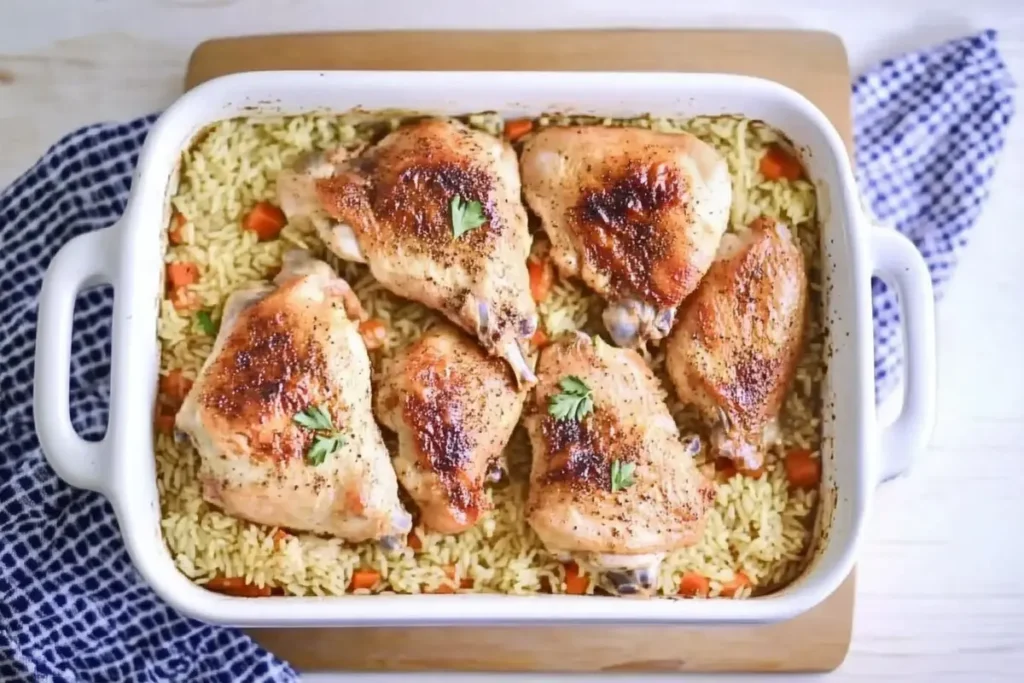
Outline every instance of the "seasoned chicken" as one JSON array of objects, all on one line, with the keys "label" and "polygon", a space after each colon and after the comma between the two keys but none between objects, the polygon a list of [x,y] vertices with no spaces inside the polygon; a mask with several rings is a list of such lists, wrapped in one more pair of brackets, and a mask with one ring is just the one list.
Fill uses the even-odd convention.
[{"label": "seasoned chicken", "polygon": [[659,564],[667,552],[692,544],[700,537],[714,494],[712,485],[698,470],[692,458],[700,442],[683,441],[663,399],[658,382],[639,354],[581,334],[554,342],[541,352],[537,370],[539,380],[525,420],[534,453],[527,513],[529,522],[547,548],[564,560],[569,556],[598,574],[603,587],[620,595],[649,594],[656,589]]},{"label": "seasoned chicken", "polygon": [[544,128],[525,143],[521,157],[522,182],[528,205],[537,214],[552,242],[552,259],[563,276],[580,278],[609,302],[602,319],[614,342],[621,346],[634,347],[663,338],[672,327],[676,308],[695,288],[710,265],[728,222],[732,192],[727,165],[714,149],[689,134],[662,134],[643,129],[586,126]]},{"label": "seasoned chicken", "polygon": [[366,262],[352,230],[337,229],[337,223],[327,214],[317,192],[317,181],[332,177],[336,165],[344,163],[352,156],[345,148],[338,148],[329,151],[309,154],[301,158],[293,168],[282,170],[277,176],[277,193],[280,207],[290,221],[299,220],[308,220],[331,251],[350,261]]},{"label": "seasoned chicken", "polygon": [[354,542],[375,538],[390,546],[399,542],[411,528],[411,518],[399,502],[397,479],[381,434],[372,416],[370,359],[358,331],[358,320],[366,316],[351,289],[328,265],[298,251],[289,253],[274,285],[256,285],[235,292],[226,303],[222,325],[212,350],[176,418],[176,427],[189,436],[202,458],[199,475],[204,499],[233,516],[264,524],[333,535]]},{"label": "seasoned chicken", "polygon": [[450,325],[437,325],[386,363],[377,384],[375,410],[378,421],[398,434],[400,451],[394,463],[400,481],[420,509],[422,523],[440,533],[458,533],[474,525],[490,507],[484,491],[485,481],[499,479],[505,468],[503,451],[517,423],[527,392],[518,388],[514,375],[504,361],[487,355],[475,341]]},{"label": "seasoned chicken", "polygon": [[679,322],[666,343],[666,367],[681,400],[697,406],[708,421],[717,423],[711,443],[719,455],[732,458],[744,467],[756,470],[763,461],[764,438],[777,417],[801,354],[808,283],[802,254],[786,225],[760,218],[741,236],[729,234],[723,240],[718,256],[694,296],[684,305]]},{"label": "seasoned chicken", "polygon": [[477,338],[490,353],[506,358],[519,378],[528,384],[535,381],[522,349],[537,327],[536,312],[530,293],[526,262],[531,244],[525,209],[521,200],[517,158],[508,143],[455,121],[431,119],[403,126],[358,157],[349,159],[341,153],[305,160],[293,171],[282,173],[277,185],[281,204],[288,218],[310,216],[328,247],[342,258],[368,263],[373,276],[393,293],[441,311],[452,321]]}]

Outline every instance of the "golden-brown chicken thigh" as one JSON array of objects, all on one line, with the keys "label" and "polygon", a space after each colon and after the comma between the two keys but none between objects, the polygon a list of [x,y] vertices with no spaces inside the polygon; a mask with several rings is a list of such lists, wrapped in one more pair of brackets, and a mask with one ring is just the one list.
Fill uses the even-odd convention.
[{"label": "golden-brown chicken thigh", "polygon": [[375,413],[382,424],[399,434],[399,453],[394,463],[400,481],[420,509],[422,524],[440,533],[457,533],[473,526],[490,507],[483,487],[487,481],[498,479],[505,468],[503,451],[518,421],[527,391],[518,387],[514,375],[504,361],[490,356],[471,338],[450,325],[438,325],[387,361],[376,386]]},{"label": "golden-brown chicken thigh", "polygon": [[620,595],[647,594],[656,589],[658,569],[665,553],[694,543],[701,535],[714,492],[711,484],[698,470],[693,459],[693,441],[682,441],[651,370],[634,350],[614,348],[601,340],[580,334],[556,341],[541,352],[537,370],[539,380],[525,420],[533,448],[533,463],[527,513],[529,522],[549,551],[564,559],[570,555],[580,564],[598,573],[603,587]]},{"label": "golden-brown chicken thigh", "polygon": [[[367,262],[374,277],[394,293],[440,311],[461,328],[474,335],[490,353],[506,358],[519,378],[528,383],[535,381],[522,349],[537,327],[536,310],[530,294],[527,264],[531,241],[521,194],[517,160],[510,144],[453,120],[429,119],[400,127],[357,158],[338,154],[305,160],[296,170],[282,174],[278,184],[282,207],[289,216],[313,213],[326,245],[344,259]],[[314,188],[322,215],[309,200],[309,189]]]},{"label": "golden-brown chicken thigh", "polygon": [[337,536],[350,542],[378,539],[387,545],[397,544],[411,528],[411,518],[399,502],[397,479],[381,434],[372,416],[370,360],[358,330],[358,319],[366,316],[349,286],[326,264],[298,251],[289,253],[274,285],[257,285],[234,292],[226,304],[222,326],[212,350],[176,418],[176,427],[189,436],[202,458],[199,475],[204,499],[232,515],[259,523]]},{"label": "golden-brown chicken thigh", "polygon": [[563,276],[577,276],[609,302],[603,316],[607,330],[617,345],[631,347],[663,338],[672,327],[676,308],[693,291],[711,263],[728,221],[732,193],[727,164],[713,148],[691,135],[659,133],[643,129],[587,126],[545,128],[526,141],[520,160],[524,195],[552,241],[552,259]]},{"label": "golden-brown chicken thigh", "polygon": [[787,226],[768,219],[758,219],[741,235],[728,234],[723,240],[718,257],[692,298],[683,306],[680,319],[666,343],[666,367],[682,401],[697,406],[709,422],[717,423],[711,442],[718,455],[732,458],[748,469],[757,469],[763,461],[764,436],[779,412],[799,360],[803,339],[808,285],[803,256]]}]

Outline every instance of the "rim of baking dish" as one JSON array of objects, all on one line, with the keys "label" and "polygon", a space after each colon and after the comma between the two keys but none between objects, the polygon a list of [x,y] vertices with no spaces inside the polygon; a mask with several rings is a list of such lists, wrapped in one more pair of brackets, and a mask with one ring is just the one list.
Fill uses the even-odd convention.
[{"label": "rim of baking dish", "polygon": [[[149,414],[156,387],[129,387],[153,359],[145,353],[156,331],[130,322],[137,311],[156,307],[149,287],[120,287],[115,295],[114,326],[115,364],[111,376],[110,471],[105,493],[112,500],[129,553],[142,576],[166,602],[182,613],[210,622],[247,626],[359,625],[364,626],[487,623],[736,623],[786,620],[816,605],[836,590],[852,569],[874,485],[876,471],[873,392],[863,377],[843,389],[855,411],[842,419],[855,420],[856,443],[848,445],[860,462],[853,481],[841,481],[843,503],[852,506],[850,528],[842,539],[832,537],[820,552],[809,548],[812,566],[827,556],[829,566],[805,572],[775,593],[744,600],[620,599],[590,596],[490,594],[417,595],[382,594],[319,597],[277,596],[256,599],[224,596],[195,585],[178,570],[162,538],[151,421],[135,419]],[[733,100],[739,90],[751,99],[773,99],[793,110],[820,133],[837,177],[842,205],[829,208],[842,213],[849,234],[845,251],[855,283],[849,295],[860,342],[855,350],[857,366],[871,370],[870,323],[870,269],[864,237],[856,234],[860,223],[853,175],[841,137],[822,112],[799,93],[769,80],[732,74],[643,72],[543,72],[273,71],[235,74],[210,80],[184,95],[163,113],[149,134],[139,160],[128,205],[119,226],[121,241],[119,280],[124,284],[152,275],[147,269],[159,266],[148,253],[139,254],[141,237],[165,211],[181,152],[198,130],[217,120],[246,115],[281,115],[319,111],[318,107],[289,108],[287,96],[336,88],[402,91],[414,83],[416,90],[477,87],[487,90],[530,91],[532,97],[550,94],[555,103],[570,93],[615,87],[616,98],[673,88],[727,93]],[[220,103],[223,116],[209,117],[210,102]],[[254,93],[281,92],[281,98],[260,100]],[[136,477],[149,473],[151,481],[140,486]],[[144,520],[136,511],[140,505],[149,506]]]}]

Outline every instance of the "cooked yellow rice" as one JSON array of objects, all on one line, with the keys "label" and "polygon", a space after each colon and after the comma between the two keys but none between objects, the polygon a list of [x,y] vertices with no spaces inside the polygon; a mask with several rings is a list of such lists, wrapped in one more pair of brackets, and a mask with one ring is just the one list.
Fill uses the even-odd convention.
[{"label": "cooked yellow rice", "polygon": [[[491,490],[495,509],[473,529],[452,537],[417,530],[423,549],[386,552],[373,543],[349,545],[332,538],[287,533],[230,517],[203,501],[197,477],[199,458],[194,449],[165,435],[157,436],[156,455],[164,540],[179,570],[201,585],[215,576],[241,577],[258,586],[273,586],[290,595],[328,595],[345,593],[356,568],[380,571],[384,590],[409,593],[433,590],[449,581],[443,567],[455,564],[458,579],[472,579],[472,587],[462,591],[520,593],[564,590],[564,566],[543,548],[525,520],[524,509],[530,454],[527,439],[520,428],[508,447],[510,479]],[[740,230],[759,214],[779,218],[792,226],[809,263],[812,287],[807,349],[781,417],[781,441],[767,456],[765,477],[738,476],[717,483],[717,498],[702,539],[692,547],[669,554],[662,566],[659,591],[674,596],[683,571],[695,571],[709,577],[712,597],[741,570],[752,582],[735,597],[767,592],[792,580],[800,571],[809,545],[817,492],[789,489],[780,457],[789,448],[820,449],[819,390],[824,370],[819,278],[819,246],[813,185],[805,181],[766,182],[756,168],[767,144],[781,139],[776,131],[760,123],[732,117],[698,118],[685,121],[647,117],[626,122],[594,119],[607,125],[637,125],[668,132],[689,131],[717,148],[727,160],[733,178],[734,200],[730,230]],[[187,220],[182,232],[186,244],[168,247],[166,261],[188,260],[198,264],[201,278],[193,288],[217,321],[225,298],[236,288],[275,272],[285,251],[298,245],[326,257],[352,285],[370,314],[387,322],[390,351],[416,338],[437,319],[430,310],[391,295],[372,278],[364,266],[334,260],[306,227],[288,225],[278,240],[259,242],[253,232],[241,230],[241,218],[259,200],[275,200],[275,175],[309,149],[361,145],[368,136],[398,125],[398,119],[369,121],[365,114],[233,120],[213,125],[182,157],[179,185],[171,203]],[[162,374],[177,368],[193,379],[214,342],[193,316],[181,314],[164,299],[158,325]],[[599,332],[601,302],[578,283],[561,280],[540,309],[542,325],[551,334],[576,328]],[[666,390],[666,396],[683,433],[706,433],[702,424]],[[502,121],[491,113],[469,116],[469,123],[496,133]],[[662,377],[663,356],[657,351],[649,360]],[[567,123],[566,117],[544,116],[538,125]],[[706,449],[697,458],[701,465],[708,456]]]}]

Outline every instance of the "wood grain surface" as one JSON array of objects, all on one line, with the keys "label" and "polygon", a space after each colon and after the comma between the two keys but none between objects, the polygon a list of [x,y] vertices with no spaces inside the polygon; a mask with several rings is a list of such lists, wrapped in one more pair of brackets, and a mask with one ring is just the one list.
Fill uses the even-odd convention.
[{"label": "wood grain surface", "polygon": [[[823,31],[490,31],[482,32],[422,31],[276,35],[220,39],[201,43],[190,59],[185,81],[186,89],[218,76],[241,71],[314,69],[517,70],[607,70],[729,72],[770,78],[801,92],[826,113],[850,145],[849,65],[841,40]],[[640,671],[829,671],[840,665],[849,649],[854,605],[854,578],[852,574],[834,594],[814,609],[793,620],[777,624],[706,628],[665,626],[637,627],[599,627],[595,626],[350,629],[254,629],[249,632],[260,643],[303,671],[422,671],[427,670],[609,672]]]}]

